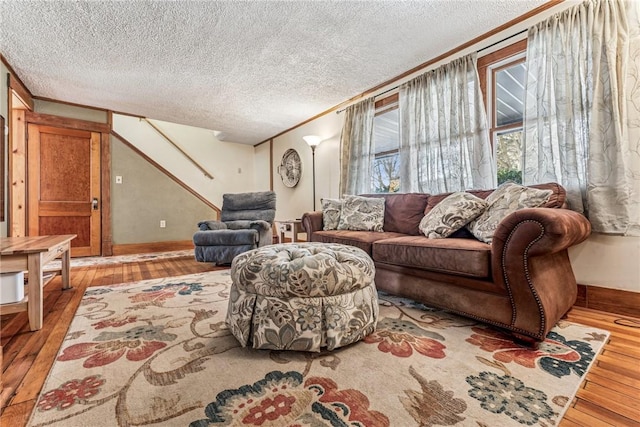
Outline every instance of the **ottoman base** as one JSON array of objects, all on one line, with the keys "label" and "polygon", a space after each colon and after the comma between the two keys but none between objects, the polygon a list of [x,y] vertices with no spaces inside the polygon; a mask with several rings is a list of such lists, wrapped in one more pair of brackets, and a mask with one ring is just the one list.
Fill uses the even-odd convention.
[{"label": "ottoman base", "polygon": [[[331,350],[356,342],[375,331],[378,309],[376,288],[372,286],[355,290],[348,294],[333,296],[282,299],[277,297],[249,294],[232,287],[230,298],[233,302],[227,314],[226,323],[243,347],[250,346],[257,349],[282,350],[311,351],[319,352],[322,347]],[[357,305],[355,301],[370,301],[374,304]]]},{"label": "ottoman base", "polygon": [[261,247],[242,254],[234,259],[231,269],[232,281],[226,323],[243,347],[250,346],[257,349],[311,351],[320,351],[322,347],[330,350],[353,343],[375,331],[379,311],[376,286],[374,282],[375,268],[372,259],[361,249],[346,245],[315,243],[292,243]]}]

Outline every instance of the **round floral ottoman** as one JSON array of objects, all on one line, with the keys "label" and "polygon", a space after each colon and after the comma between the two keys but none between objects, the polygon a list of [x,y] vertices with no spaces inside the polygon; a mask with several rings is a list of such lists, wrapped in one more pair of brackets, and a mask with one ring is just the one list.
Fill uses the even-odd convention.
[{"label": "round floral ottoman", "polygon": [[375,267],[370,257],[361,249],[346,245],[318,243],[289,243],[262,247],[240,254],[233,260],[231,268],[232,283],[226,323],[243,347],[250,346],[257,349],[319,351],[323,347],[331,350],[360,340],[375,330],[378,314],[378,302],[374,279]]}]

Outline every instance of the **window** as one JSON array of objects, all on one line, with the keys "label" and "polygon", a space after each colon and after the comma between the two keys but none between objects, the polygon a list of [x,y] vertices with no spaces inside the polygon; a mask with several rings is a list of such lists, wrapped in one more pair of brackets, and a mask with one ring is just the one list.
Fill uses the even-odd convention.
[{"label": "window", "polygon": [[376,102],[376,115],[374,119],[373,138],[373,145],[375,152],[372,174],[372,188],[375,193],[391,193],[398,192],[400,187],[399,166],[399,127],[398,94],[395,94]]},{"label": "window", "polygon": [[526,68],[525,50],[526,46],[526,39],[478,59],[478,67],[490,128],[490,134],[496,165],[498,184],[510,181],[522,184],[522,145]]}]

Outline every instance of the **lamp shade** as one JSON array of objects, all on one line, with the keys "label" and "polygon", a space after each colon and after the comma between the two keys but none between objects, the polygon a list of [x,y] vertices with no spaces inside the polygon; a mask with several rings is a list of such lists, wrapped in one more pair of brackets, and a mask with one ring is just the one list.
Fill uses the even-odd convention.
[{"label": "lamp shade", "polygon": [[307,135],[309,136],[304,136],[303,138],[307,143],[308,145],[312,147],[316,147],[318,145],[322,142],[322,138],[318,136],[314,135]]}]

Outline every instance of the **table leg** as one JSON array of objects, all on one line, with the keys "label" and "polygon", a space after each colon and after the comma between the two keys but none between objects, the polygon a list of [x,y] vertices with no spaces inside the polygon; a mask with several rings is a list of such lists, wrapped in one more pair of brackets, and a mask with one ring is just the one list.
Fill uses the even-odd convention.
[{"label": "table leg", "polygon": [[62,283],[62,289],[69,289],[70,287],[69,271],[70,267],[70,248],[67,244],[66,250],[63,252],[61,261],[62,267],[61,273]]},{"label": "table leg", "polygon": [[41,253],[28,254],[28,272],[29,276],[28,281],[28,297],[27,308],[30,327],[31,331],[35,331],[42,328],[43,318],[43,280],[41,260]]}]

